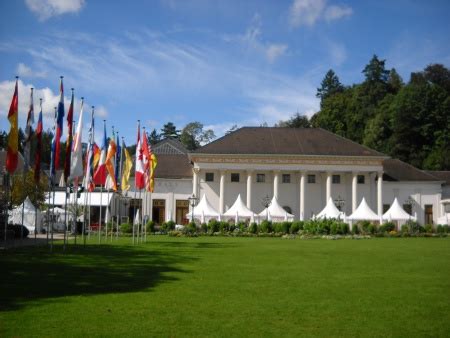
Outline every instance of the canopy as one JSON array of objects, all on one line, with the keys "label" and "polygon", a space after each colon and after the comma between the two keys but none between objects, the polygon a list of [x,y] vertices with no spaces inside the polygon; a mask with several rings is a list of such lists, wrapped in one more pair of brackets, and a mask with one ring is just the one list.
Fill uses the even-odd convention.
[{"label": "canopy", "polygon": [[[193,212],[194,218],[201,219],[201,222],[204,223],[206,219],[217,218],[219,218],[220,215],[212,206],[205,195],[204,194],[197,206],[194,207]],[[190,219],[192,216],[192,208],[191,210],[187,215],[186,213],[186,218]]]},{"label": "canopy", "polygon": [[414,218],[401,207],[397,199],[398,198],[395,198],[390,208],[386,212],[383,216],[383,220],[394,221],[398,221],[414,219]]},{"label": "canopy", "polygon": [[352,214],[347,218],[350,220],[370,220],[375,221],[380,220],[380,217],[374,212],[371,209],[368,205],[365,199],[366,198],[363,198],[360,204],[353,214],[352,212]]},{"label": "canopy", "polygon": [[[77,201],[78,205],[84,205],[86,200],[88,205],[93,206],[107,206],[111,203],[111,199],[113,198],[114,193],[110,192],[109,194],[106,192],[100,193],[102,192],[92,192],[88,193],[82,192],[79,197]],[[65,191],[55,191],[55,205],[65,206]],[[45,204],[53,205],[53,192],[48,192],[46,196]],[[70,204],[74,203],[75,199],[75,193],[71,193],[67,200],[67,203]],[[85,197],[87,194],[87,198]]]},{"label": "canopy", "polygon": [[23,203],[11,211],[8,219],[8,223],[13,224],[22,224],[22,210],[23,212],[23,225],[32,233],[35,229],[35,225],[39,229],[41,225],[42,217],[41,213],[32,203],[28,196]]},{"label": "canopy", "polygon": [[336,219],[343,219],[346,217],[345,216],[344,212],[339,211],[339,210],[335,205],[332,198],[330,197],[324,209],[317,215],[314,217],[321,219],[321,218]]},{"label": "canopy", "polygon": [[286,211],[278,202],[277,198],[274,196],[271,201],[270,205],[266,208],[260,213],[257,215],[261,218],[265,218],[268,217],[270,221],[271,220],[277,221],[278,220],[293,220],[294,216]]},{"label": "canopy", "polygon": [[232,207],[227,210],[223,215],[226,218],[233,218],[237,219],[242,218],[252,218],[254,214],[244,203],[239,193],[236,200],[232,206]]}]

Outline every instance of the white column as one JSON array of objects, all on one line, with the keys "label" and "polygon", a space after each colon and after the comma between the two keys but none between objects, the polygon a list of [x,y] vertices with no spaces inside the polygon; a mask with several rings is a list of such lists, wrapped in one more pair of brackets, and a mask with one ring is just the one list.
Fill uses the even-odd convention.
[{"label": "white column", "polygon": [[251,171],[247,171],[247,194],[246,205],[251,211],[252,209],[252,204],[251,206],[252,196],[252,190],[253,172]]},{"label": "white column", "polygon": [[305,220],[305,186],[306,176],[306,172],[301,172],[300,183],[300,220]]},{"label": "white column", "polygon": [[325,204],[327,203],[331,196],[331,190],[332,174],[331,172],[327,172],[326,181],[326,199]]},{"label": "white column", "polygon": [[226,171],[221,171],[220,174],[220,183],[219,202],[219,211],[222,215],[225,212],[224,207],[225,207],[224,202],[225,185]]},{"label": "white column", "polygon": [[280,172],[278,171],[274,171],[273,186],[273,196],[277,198],[278,200],[279,196],[279,182]]},{"label": "white column", "polygon": [[378,215],[380,218],[380,222],[383,212],[383,206],[382,202],[383,200],[382,196],[383,190],[382,192],[383,186],[383,172],[378,172],[377,189],[377,207]]},{"label": "white column", "polygon": [[198,188],[199,170],[198,168],[194,168],[193,171],[193,192],[192,192],[196,197],[200,197],[198,195]]},{"label": "white column", "polygon": [[355,211],[357,207],[357,202],[358,198],[357,193],[357,180],[358,174],[355,172],[354,171],[352,178],[352,213],[355,212]]}]

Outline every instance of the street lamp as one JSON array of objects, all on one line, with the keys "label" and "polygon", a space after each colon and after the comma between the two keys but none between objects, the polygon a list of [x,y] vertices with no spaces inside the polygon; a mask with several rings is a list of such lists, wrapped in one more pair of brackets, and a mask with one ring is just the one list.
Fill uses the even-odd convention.
[{"label": "street lamp", "polygon": [[413,212],[413,206],[415,202],[415,200],[410,196],[409,195],[408,199],[405,200],[405,204],[409,206],[409,210],[410,220]]},{"label": "street lamp", "polygon": [[192,209],[191,218],[191,222],[194,222],[194,208],[196,205],[199,199],[194,194],[188,198],[189,202],[190,205]]},{"label": "street lamp", "polygon": [[267,195],[261,199],[261,203],[262,205],[266,210],[266,220],[268,220],[268,208],[271,204],[271,197],[270,199],[269,195]]},{"label": "street lamp", "polygon": [[342,209],[345,204],[345,200],[339,195],[334,201],[335,204],[339,211],[342,211]]}]

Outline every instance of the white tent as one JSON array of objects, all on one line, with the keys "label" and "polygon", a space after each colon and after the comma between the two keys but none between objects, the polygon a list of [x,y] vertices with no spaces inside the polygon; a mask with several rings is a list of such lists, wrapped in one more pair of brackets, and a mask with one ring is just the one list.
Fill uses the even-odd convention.
[{"label": "white tent", "polygon": [[344,220],[345,216],[344,212],[339,211],[339,210],[335,205],[332,198],[330,197],[325,207],[320,213],[315,216],[315,218],[322,219],[322,218],[333,219],[339,219]]},{"label": "white tent", "polygon": [[22,224],[22,209],[23,211],[23,224],[30,232],[34,232],[36,224],[37,226],[38,232],[40,228],[42,220],[42,215],[40,211],[33,205],[28,196],[23,203],[11,211],[8,219],[8,223],[13,224]]},{"label": "white tent", "polygon": [[247,207],[244,203],[240,195],[241,194],[239,194],[236,200],[232,206],[232,207],[227,210],[223,215],[225,218],[230,219],[250,219],[253,217],[254,213],[249,209]]},{"label": "white tent", "polygon": [[264,219],[269,218],[269,220],[278,221],[292,221],[294,217],[295,216],[291,214],[286,211],[278,202],[277,198],[274,196],[269,206],[266,208],[260,213],[258,215],[260,219]]},{"label": "white tent", "polygon": [[[215,218],[218,219],[220,214],[214,209],[208,200],[205,194],[203,196],[197,206],[194,207],[193,212],[194,218],[199,219],[200,219],[203,224],[207,220]],[[186,218],[191,219],[192,217],[192,208],[191,210],[187,215],[186,213]]]},{"label": "white tent", "polygon": [[406,212],[400,205],[397,199],[398,198],[395,198],[390,208],[386,212],[383,216],[383,220],[392,221],[398,221],[415,220],[415,218]]},{"label": "white tent", "polygon": [[139,209],[137,209],[136,214],[134,220],[134,225],[137,225],[141,223],[140,220],[140,213]]},{"label": "white tent", "polygon": [[365,199],[366,198],[363,198],[360,204],[353,214],[352,212],[352,214],[346,219],[353,221],[364,220],[379,221],[380,217],[374,212],[371,209],[368,205]]}]

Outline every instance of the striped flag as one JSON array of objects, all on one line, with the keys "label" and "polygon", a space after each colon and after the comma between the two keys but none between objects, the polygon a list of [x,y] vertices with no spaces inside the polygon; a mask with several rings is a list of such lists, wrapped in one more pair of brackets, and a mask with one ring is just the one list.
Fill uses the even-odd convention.
[{"label": "striped flag", "polygon": [[73,116],[74,94],[73,89],[72,87],[72,92],[71,101],[68,112],[67,117],[68,134],[66,142],[65,160],[64,167],[64,179],[66,183],[67,181],[71,175],[71,157],[73,138]]},{"label": "striped flag", "polygon": [[72,159],[70,165],[71,165],[70,170],[70,178],[73,179],[78,178],[83,176],[83,166],[82,143],[82,133],[83,113],[83,109],[84,103],[82,98],[81,102],[81,106],[79,118],[76,131],[75,138],[73,145],[73,154]]},{"label": "striped flag", "polygon": [[42,98],[40,101],[40,109],[36,131],[36,137],[37,143],[36,147],[35,160],[34,176],[36,184],[38,184],[40,180],[40,169],[42,150],[43,145],[42,144],[43,123],[42,118]]},{"label": "striped flag", "polygon": [[58,106],[56,122],[56,123],[55,146],[53,152],[54,150],[54,170],[58,169],[59,168],[60,158],[60,140],[63,133],[63,129],[64,107],[64,93],[63,82],[63,78],[61,75],[60,84],[60,100]]},{"label": "striped flag", "polygon": [[117,185],[120,186],[120,182],[121,176],[120,178],[121,162],[121,156],[122,150],[119,139],[119,134],[117,131],[116,136],[116,146],[117,148],[115,162],[115,177]]},{"label": "striped flag", "polygon": [[85,189],[89,191],[93,191],[95,187],[95,184],[93,183],[94,167],[95,169],[94,162],[94,146],[97,146],[94,142],[94,109],[92,109],[91,120],[91,124],[89,130],[89,142],[87,154],[86,165],[86,172],[84,184]]},{"label": "striped flag", "polygon": [[153,192],[154,190],[154,186],[155,170],[158,162],[157,161],[156,155],[152,152],[151,145],[149,145],[150,157],[150,190],[148,191]]},{"label": "striped flag", "polygon": [[144,174],[145,170],[144,169],[143,150],[140,138],[140,124],[138,124],[137,142],[136,144],[135,165],[135,187],[140,190],[144,188],[145,186],[145,179]]},{"label": "striped flag", "polygon": [[115,167],[114,161],[115,157],[117,148],[114,139],[114,134],[113,136],[109,142],[108,150],[106,160],[106,169],[108,173],[109,178],[111,181],[111,188],[115,191],[117,191],[117,184],[115,176],[115,171],[114,173]]},{"label": "striped flag", "polygon": [[131,173],[132,167],[132,160],[130,155],[126,147],[124,142],[122,142],[122,147],[125,154],[125,161],[123,167],[123,171],[121,179],[121,185],[122,191],[127,191],[130,189],[129,178]]},{"label": "striped flag", "polygon": [[24,159],[27,167],[31,162],[31,142],[33,134],[34,114],[33,90],[33,88],[31,88],[31,89],[30,100],[30,104],[28,113],[26,126],[25,130],[24,149]]},{"label": "striped flag", "polygon": [[150,185],[150,151],[145,130],[144,129],[142,140],[143,157],[144,171],[144,175],[145,189],[149,192],[151,188]]},{"label": "striped flag", "polygon": [[8,119],[10,124],[10,131],[8,137],[7,151],[6,164],[6,168],[9,173],[13,174],[17,167],[18,159],[18,79],[16,79],[15,89],[8,115]]},{"label": "striped flag", "polygon": [[107,175],[106,166],[106,156],[108,144],[107,143],[106,125],[104,123],[104,134],[101,147],[101,150],[99,162],[94,174],[94,182],[96,185],[100,185],[104,186],[106,182]]}]

